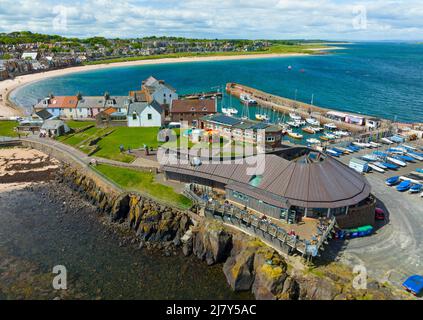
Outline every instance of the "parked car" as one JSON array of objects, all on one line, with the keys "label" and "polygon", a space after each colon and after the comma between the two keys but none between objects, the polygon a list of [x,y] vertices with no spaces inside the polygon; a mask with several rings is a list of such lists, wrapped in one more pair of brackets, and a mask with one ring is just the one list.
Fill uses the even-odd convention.
[{"label": "parked car", "polygon": [[406,291],[410,292],[415,295],[418,296],[423,293],[423,276],[419,275],[412,275],[405,281],[404,282],[402,285]]},{"label": "parked car", "polygon": [[376,208],[375,211],[375,220],[385,220],[385,214],[384,210],[380,208]]}]

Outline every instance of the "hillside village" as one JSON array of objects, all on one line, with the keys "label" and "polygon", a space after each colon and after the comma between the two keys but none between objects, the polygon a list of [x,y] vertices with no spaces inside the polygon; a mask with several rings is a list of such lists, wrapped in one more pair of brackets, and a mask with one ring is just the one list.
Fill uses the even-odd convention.
[{"label": "hillside village", "polygon": [[[36,34],[28,32],[14,32],[7,34],[0,34],[0,81],[9,78],[24,74],[79,65],[86,63],[100,61],[110,61],[115,59],[156,56],[187,54],[202,54],[222,52],[259,52],[269,49],[272,45],[271,41],[251,40],[219,40],[189,39],[174,37],[151,37],[131,39],[108,39],[101,37],[82,39]],[[285,45],[294,45],[295,42],[286,41]]]}]

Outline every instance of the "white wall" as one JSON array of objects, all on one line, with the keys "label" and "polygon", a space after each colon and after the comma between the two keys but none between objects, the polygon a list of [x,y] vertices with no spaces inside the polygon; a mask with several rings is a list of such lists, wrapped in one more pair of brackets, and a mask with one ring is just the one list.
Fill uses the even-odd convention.
[{"label": "white wall", "polygon": [[164,87],[162,87],[154,92],[153,97],[159,104],[165,104],[165,103],[170,105],[172,100],[174,99],[178,99],[178,94],[175,92],[174,92],[168,88],[163,86]]},{"label": "white wall", "polygon": [[[127,115],[128,123],[128,127],[160,127],[162,124],[162,119],[161,114],[157,112],[157,110],[150,106],[147,106],[139,116],[137,113],[137,117],[134,121],[132,113]],[[151,114],[151,120],[148,119],[148,114]]]}]

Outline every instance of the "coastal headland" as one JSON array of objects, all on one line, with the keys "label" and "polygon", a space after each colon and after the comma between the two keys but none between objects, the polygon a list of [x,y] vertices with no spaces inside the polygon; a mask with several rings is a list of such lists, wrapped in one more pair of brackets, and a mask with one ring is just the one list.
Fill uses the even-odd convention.
[{"label": "coastal headland", "polygon": [[[357,290],[352,287],[353,274],[349,269],[335,263],[328,263],[318,267],[309,267],[291,260],[259,240],[213,219],[206,218],[194,210],[182,210],[162,204],[141,193],[123,191],[109,180],[99,174],[89,166],[78,161],[51,146],[32,141],[22,140],[22,145],[29,149],[12,148],[0,149],[2,152],[20,154],[37,152],[40,157],[60,160],[61,165],[52,181],[55,184],[67,186],[86,201],[95,207],[100,216],[110,221],[112,227],[124,230],[125,237],[119,242],[124,246],[129,245],[144,249],[161,250],[165,256],[170,256],[180,250],[186,256],[195,257],[209,265],[221,265],[228,284],[234,291],[245,292],[251,291],[257,299],[322,299],[326,300],[337,299],[396,299],[397,297],[391,288],[372,280],[367,290]],[[72,205],[72,199],[62,199]],[[27,157],[27,167],[32,160]]]}]

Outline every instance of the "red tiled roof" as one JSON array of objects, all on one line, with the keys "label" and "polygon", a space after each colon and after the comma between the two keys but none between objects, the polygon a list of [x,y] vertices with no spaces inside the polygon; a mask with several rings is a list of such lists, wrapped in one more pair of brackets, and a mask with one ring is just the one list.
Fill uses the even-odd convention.
[{"label": "red tiled roof", "polygon": [[104,114],[105,113],[109,115],[118,111],[116,110],[118,109],[111,107],[107,108],[104,110]]},{"label": "red tiled roof", "polygon": [[187,99],[185,100],[173,100],[172,103],[171,110],[170,108],[171,113],[217,113],[215,100],[211,99]]},{"label": "red tiled roof", "polygon": [[76,96],[59,96],[50,99],[48,107],[51,108],[76,108],[78,103],[78,97]]}]

